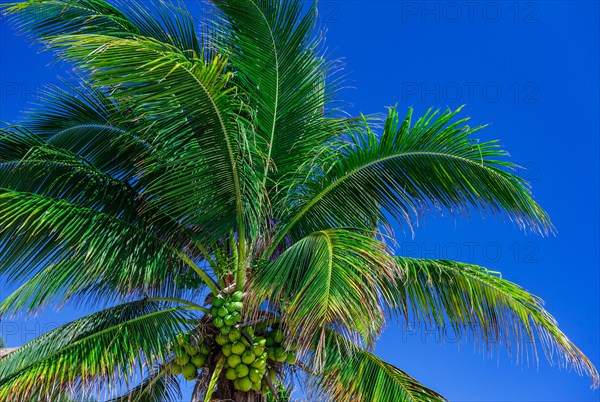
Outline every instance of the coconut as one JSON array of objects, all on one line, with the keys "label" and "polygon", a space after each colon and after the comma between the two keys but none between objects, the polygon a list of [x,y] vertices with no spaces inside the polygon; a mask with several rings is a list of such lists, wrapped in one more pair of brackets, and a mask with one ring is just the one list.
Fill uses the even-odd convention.
[{"label": "coconut", "polygon": [[243,303],[241,302],[232,302],[230,305],[229,309],[230,311],[239,312],[243,309]]},{"label": "coconut", "polygon": [[213,323],[216,328],[222,328],[225,324],[224,319],[221,317],[218,316],[214,318]]},{"label": "coconut", "polygon": [[206,361],[206,357],[200,354],[197,355],[193,357],[192,356],[191,362],[195,367],[199,369],[203,367]]},{"label": "coconut", "polygon": [[266,347],[255,344],[254,345],[252,348],[252,352],[253,352],[255,356],[261,356],[264,352]]},{"label": "coconut", "polygon": [[197,354],[198,352],[198,350],[190,345],[185,345],[184,348],[185,352],[191,357]]},{"label": "coconut", "polygon": [[219,308],[224,305],[225,301],[222,297],[218,296],[218,297],[213,298],[213,303],[212,301],[213,306]]},{"label": "coconut", "polygon": [[248,375],[252,382],[257,383],[258,381],[259,385],[262,378],[261,371],[258,369],[253,367],[249,369],[249,373]]},{"label": "coconut", "polygon": [[222,352],[225,357],[228,357],[232,355],[231,345],[232,344],[228,343],[222,346]]},{"label": "coconut", "polygon": [[190,358],[189,355],[188,355],[184,353],[178,353],[174,359],[175,363],[179,364],[179,365],[183,366],[189,363]]},{"label": "coconut", "polygon": [[182,373],[182,366],[173,362],[170,367],[170,370],[172,374],[177,375]]},{"label": "coconut", "polygon": [[232,328],[228,336],[231,341],[233,342],[238,341],[241,337],[241,330],[238,328]]},{"label": "coconut", "polygon": [[237,371],[233,368],[228,368],[226,371],[225,375],[228,380],[233,381],[237,379],[238,378],[236,372]]},{"label": "coconut", "polygon": [[229,343],[229,338],[226,336],[220,334],[215,337],[215,341],[217,344],[222,346],[223,345],[227,343]]},{"label": "coconut", "polygon": [[253,382],[252,388],[250,388],[254,391],[259,392],[261,391],[261,383],[260,381],[258,382]]},{"label": "coconut", "polygon": [[255,354],[250,350],[247,350],[243,352],[242,357],[242,362],[245,364],[251,364],[256,358]]},{"label": "coconut", "polygon": [[287,358],[285,360],[286,363],[291,364],[295,364],[296,362],[296,357],[294,352],[288,352]]},{"label": "coconut", "polygon": [[231,299],[235,302],[241,302],[243,298],[243,294],[241,291],[237,291],[232,294]]},{"label": "coconut", "polygon": [[183,367],[182,371],[184,378],[191,381],[195,379],[197,376],[197,370],[196,368],[193,364],[189,363],[184,366]]},{"label": "coconut", "polygon": [[252,362],[251,366],[258,369],[264,369],[266,366],[266,360],[261,357],[261,358],[256,359]]},{"label": "coconut", "polygon": [[286,359],[288,354],[287,353],[283,348],[280,347],[276,349],[274,353],[275,360],[278,362],[284,362]]},{"label": "coconut", "polygon": [[241,363],[241,357],[238,355],[233,354],[228,357],[227,358],[227,364],[230,366],[228,367],[234,368],[239,364]]},{"label": "coconut", "polygon": [[224,325],[224,326],[220,328],[220,333],[223,335],[228,335],[231,330],[231,326],[227,325]]},{"label": "coconut", "polygon": [[231,313],[232,316],[236,323],[240,321],[241,320],[241,316],[239,312],[235,311]]},{"label": "coconut", "polygon": [[235,368],[236,373],[238,378],[246,377],[249,373],[249,367],[246,365],[242,363],[240,364],[238,364]]},{"label": "coconut", "polygon": [[237,355],[242,355],[246,349],[246,346],[242,343],[238,341],[237,341],[233,343],[231,348],[232,352],[233,353]]},{"label": "coconut", "polygon": [[219,317],[224,317],[229,314],[229,312],[225,306],[223,306],[218,309],[218,313],[217,313]]},{"label": "coconut", "polygon": [[248,377],[238,378],[238,389],[243,392],[248,392],[252,387],[252,382]]},{"label": "coconut", "polygon": [[229,314],[224,317],[224,323],[228,326],[232,326],[236,324],[238,320],[236,320],[233,314]]}]

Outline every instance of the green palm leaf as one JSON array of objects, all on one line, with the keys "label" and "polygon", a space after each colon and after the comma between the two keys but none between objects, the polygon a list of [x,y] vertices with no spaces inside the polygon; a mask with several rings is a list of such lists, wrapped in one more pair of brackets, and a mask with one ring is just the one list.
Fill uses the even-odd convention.
[{"label": "green palm leaf", "polygon": [[285,305],[282,318],[290,328],[290,332],[300,339],[311,338],[317,329],[327,324],[335,324],[360,335],[367,344],[372,344],[383,323],[384,314],[379,302],[378,284],[389,274],[393,261],[387,252],[386,246],[372,237],[345,230],[328,230],[314,233],[299,241],[283,253],[277,259],[258,269],[252,283],[257,301],[266,300]]},{"label": "green palm leaf", "polygon": [[[25,292],[16,291],[19,299],[17,308],[28,300],[42,302],[58,293],[65,298],[80,293],[92,293],[109,298],[139,292],[153,293],[159,290],[173,289],[174,277],[183,272],[184,261],[168,244],[138,226],[90,208],[79,206],[67,200],[60,200],[36,194],[5,189],[0,189],[0,243],[2,247],[2,259],[0,263],[0,272],[13,280],[21,280],[39,272]],[[3,304],[4,309],[16,301],[12,295]],[[47,285],[38,289],[35,285]]]},{"label": "green palm leaf", "polygon": [[220,26],[227,26],[220,38],[220,50],[229,57],[236,72],[237,82],[248,97],[252,109],[256,111],[253,121],[264,162],[264,183],[269,191],[286,175],[296,170],[299,164],[306,159],[306,155],[314,153],[314,147],[327,141],[339,134],[325,117],[324,108],[331,95],[324,89],[333,85],[324,81],[331,66],[319,53],[320,39],[315,33],[316,21],[316,3],[303,12],[303,2],[295,0],[283,2],[270,0],[232,1],[219,0],[214,3],[224,13]]},{"label": "green palm leaf", "polygon": [[451,261],[419,259],[397,257],[397,278],[381,291],[390,303],[390,307],[403,315],[405,319],[413,319],[419,322],[428,323],[443,332],[449,326],[458,337],[466,335],[468,330],[477,340],[485,342],[489,347],[503,343],[519,359],[525,359],[531,350],[535,355],[536,342],[540,342],[544,352],[551,362],[556,354],[559,366],[571,366],[579,373],[585,373],[592,378],[594,388],[600,384],[600,378],[596,369],[588,358],[573,344],[559,328],[553,317],[544,309],[542,300],[519,286],[480,266]]},{"label": "green palm leaf", "polygon": [[373,207],[379,205],[382,210],[375,215],[382,224],[387,222],[386,212],[402,223],[409,224],[427,211],[445,209],[454,214],[464,213],[470,208],[483,212],[501,213],[524,228],[528,227],[545,233],[553,229],[548,216],[534,200],[524,180],[506,170],[516,165],[497,159],[507,154],[493,142],[478,142],[470,136],[477,130],[464,125],[466,119],[452,121],[458,112],[428,113],[411,127],[411,111],[400,125],[396,110],[391,108],[380,139],[367,125],[363,132],[353,132],[348,145],[339,151],[339,157],[323,170],[327,173],[310,180],[303,180],[294,194],[290,196],[291,208],[270,251],[287,234],[338,226],[371,227],[375,212]]},{"label": "green palm leaf", "polygon": [[0,361],[0,396],[5,400],[41,399],[69,385],[82,390],[102,384],[113,387],[146,365],[165,360],[169,354],[168,344],[183,330],[192,328],[188,320],[192,317],[186,308],[178,307],[166,308],[165,303],[147,302],[143,300],[107,309],[64,325],[30,342]]},{"label": "green palm leaf", "polygon": [[177,402],[181,401],[182,395],[180,386],[175,376],[171,374],[162,366],[153,371],[137,386],[121,396],[110,400],[109,402]]},{"label": "green palm leaf", "polygon": [[196,36],[194,20],[185,7],[185,3],[179,2],[176,6],[171,3],[162,1],[150,2],[142,2],[131,0],[120,3],[118,8],[103,0],[29,0],[19,3],[9,3],[2,5],[17,29],[38,39],[45,40],[53,36],[80,34],[100,34],[118,37],[127,37],[138,36],[152,38],[176,47],[192,59],[201,56],[201,50]]},{"label": "green palm leaf", "polygon": [[[226,63],[218,58],[205,62],[200,60],[190,61],[174,47],[148,39],[118,39],[97,35],[75,35],[50,41],[55,45],[62,47],[67,55],[82,68],[93,72],[91,76],[95,85],[106,87],[118,84],[119,88],[113,95],[126,107],[135,110],[134,116],[145,115],[153,117],[136,129],[140,138],[160,145],[162,152],[145,159],[139,183],[145,187],[145,195],[166,213],[184,220],[188,224],[200,226],[208,236],[219,237],[236,223],[243,225],[242,196],[240,172],[237,166],[239,148],[245,146],[237,134],[238,120],[236,106],[230,89],[225,88],[230,75],[224,71]],[[253,173],[246,169],[245,175]]]},{"label": "green palm leaf", "polygon": [[401,370],[367,351],[353,344],[345,338],[330,330],[325,330],[326,358],[322,371],[316,376],[310,378],[309,386],[317,400],[324,401],[393,401],[401,402],[418,401],[446,401],[442,396],[426,387]]}]

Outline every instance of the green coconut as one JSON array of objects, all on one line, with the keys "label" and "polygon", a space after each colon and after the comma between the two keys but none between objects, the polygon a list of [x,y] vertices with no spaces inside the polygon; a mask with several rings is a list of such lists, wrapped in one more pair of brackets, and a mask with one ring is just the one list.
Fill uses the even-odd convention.
[{"label": "green coconut", "polygon": [[239,312],[243,309],[243,303],[241,302],[232,302],[230,305],[229,309],[230,311]]},{"label": "green coconut", "polygon": [[228,335],[231,330],[231,326],[227,325],[224,325],[224,326],[220,328],[220,333],[223,335]]},{"label": "green coconut", "polygon": [[197,354],[198,352],[198,350],[190,345],[185,345],[184,348],[185,352],[191,357]]},{"label": "green coconut", "polygon": [[264,369],[266,366],[266,360],[262,358],[256,358],[251,364],[252,367],[259,369]]},{"label": "green coconut", "polygon": [[241,302],[243,298],[243,292],[239,291],[237,291],[232,294],[231,299],[232,300],[235,302]]},{"label": "green coconut", "polygon": [[252,387],[252,381],[247,377],[242,377],[244,378],[240,378],[237,380],[238,384],[237,389],[243,392],[248,392]]},{"label": "green coconut", "polygon": [[282,343],[284,338],[284,332],[278,329],[273,332],[273,338],[276,344],[277,343]]},{"label": "green coconut", "polygon": [[196,379],[197,375],[197,371],[196,366],[190,363],[189,363],[184,366],[183,367],[182,371],[184,378],[185,378],[190,381]]},{"label": "green coconut", "polygon": [[284,362],[287,358],[288,353],[282,348],[280,347],[276,349],[274,353],[275,360],[278,362]]},{"label": "green coconut", "polygon": [[222,352],[225,357],[228,357],[232,355],[231,345],[232,344],[228,343],[222,346]]},{"label": "green coconut", "polygon": [[223,306],[225,302],[225,301],[222,297],[218,296],[218,297],[213,298],[213,303],[212,301],[213,306],[219,308]]},{"label": "green coconut", "polygon": [[261,390],[261,383],[260,381],[258,382],[253,382],[251,389],[256,392],[260,392]]},{"label": "green coconut", "polygon": [[228,357],[227,358],[227,363],[229,367],[234,368],[241,363],[241,357],[238,355],[233,354]]},{"label": "green coconut", "polygon": [[174,359],[175,363],[179,364],[179,365],[183,366],[189,363],[190,359],[189,355],[188,355],[184,353],[178,353],[175,357]]},{"label": "green coconut", "polygon": [[242,355],[246,349],[246,346],[241,342],[237,341],[233,343],[231,348],[232,352],[233,353],[237,355]]},{"label": "green coconut", "polygon": [[241,337],[241,330],[238,328],[232,328],[228,336],[231,341],[233,342],[238,341]]},{"label": "green coconut", "polygon": [[233,381],[237,379],[238,378],[235,369],[230,367],[230,368],[227,369],[225,375],[228,380]]},{"label": "green coconut", "polygon": [[199,369],[203,367],[206,361],[206,357],[200,354],[196,355],[197,356],[192,357],[191,362],[195,367]]},{"label": "green coconut", "polygon": [[228,326],[232,326],[236,324],[238,320],[236,320],[233,314],[229,314],[224,317],[224,323]]},{"label": "green coconut", "polygon": [[260,382],[263,376],[260,370],[256,368],[253,367],[249,369],[249,373],[248,375],[252,382],[257,383],[257,381],[260,385]]},{"label": "green coconut", "polygon": [[249,367],[246,365],[242,363],[240,364],[238,364],[235,368],[236,373],[238,378],[246,377],[249,373]]},{"label": "green coconut", "polygon": [[225,324],[225,322],[223,318],[219,316],[218,316],[214,318],[213,323],[216,328],[222,328]]},{"label": "green coconut", "polygon": [[229,314],[229,312],[225,306],[223,306],[218,309],[218,313],[217,313],[219,317],[224,317]]},{"label": "green coconut", "polygon": [[255,344],[252,348],[252,352],[253,352],[255,356],[260,356],[264,353],[265,349],[265,347],[260,345]]},{"label": "green coconut", "polygon": [[241,357],[242,357],[242,362],[245,364],[251,364],[256,358],[255,354],[251,351],[253,350],[247,350],[245,351],[244,351]]},{"label": "green coconut", "polygon": [[215,337],[215,341],[217,344],[222,346],[223,345],[227,343],[229,343],[229,339],[227,336],[219,334]]},{"label": "green coconut", "polygon": [[241,316],[239,312],[237,311],[235,311],[231,313],[231,317],[232,316],[236,323],[240,321],[241,320]]},{"label": "green coconut", "polygon": [[173,362],[170,367],[170,370],[172,374],[177,375],[181,374],[182,372],[183,367],[180,365]]},{"label": "green coconut", "polygon": [[286,363],[291,364],[295,364],[296,362],[296,357],[294,352],[288,352],[288,354],[285,360]]}]

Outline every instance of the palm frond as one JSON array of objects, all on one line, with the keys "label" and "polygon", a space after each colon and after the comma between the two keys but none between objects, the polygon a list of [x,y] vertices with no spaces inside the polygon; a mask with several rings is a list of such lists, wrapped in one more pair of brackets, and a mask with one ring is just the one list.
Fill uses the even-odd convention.
[{"label": "palm frond", "polygon": [[110,308],[72,322],[47,333],[27,344],[0,361],[0,396],[5,401],[40,400],[58,390],[77,389],[82,393],[101,384],[105,385],[109,389],[125,384],[128,377],[139,371],[144,367],[168,359],[169,353],[169,345],[180,332],[191,329],[190,321],[192,317],[185,307],[169,307],[163,303],[149,302],[143,300]]},{"label": "palm frond", "polygon": [[174,279],[184,271],[184,262],[168,244],[143,228],[90,208],[77,205],[69,201],[3,188],[0,192],[0,244],[3,253],[0,262],[0,272],[12,281],[21,281],[36,273],[29,283],[2,302],[2,309],[38,308],[57,295],[66,298],[79,294],[89,294],[108,299],[138,292],[152,294],[159,290],[174,291]]},{"label": "palm frond", "polygon": [[81,34],[99,34],[117,37],[129,37],[138,36],[152,38],[176,47],[191,59],[200,57],[202,53],[196,36],[194,20],[186,8],[184,2],[155,1],[147,2],[129,0],[117,2],[118,8],[112,4],[103,0],[29,0],[24,2],[3,4],[2,8],[9,16],[9,20],[20,31],[42,41],[55,36]]},{"label": "palm frond", "polygon": [[[72,35],[53,39],[50,43],[61,48],[64,53],[81,68],[91,73],[91,82],[100,87],[115,87],[113,95],[122,106],[134,110],[134,116],[146,116],[148,120],[140,122],[137,132],[139,137],[157,145],[162,151],[144,160],[139,180],[146,197],[161,207],[166,214],[174,216],[189,225],[199,226],[205,234],[217,238],[237,224],[243,226],[243,208],[241,170],[237,162],[244,150],[251,143],[239,141],[238,128],[240,103],[235,101],[232,90],[226,87],[231,74],[225,72],[226,60],[216,58],[206,63],[200,60],[190,61],[176,48],[150,39],[119,39],[98,35]],[[244,170],[246,176],[252,171]]]},{"label": "palm frond", "polygon": [[322,326],[329,324],[338,326],[361,336],[363,341],[371,346],[383,322],[384,314],[379,303],[378,285],[388,274],[389,269],[394,263],[385,245],[372,237],[350,231],[337,229],[316,232],[297,242],[273,261],[258,269],[252,282],[253,296],[258,301],[267,300],[282,307],[283,320],[295,337],[309,341],[315,331]]},{"label": "palm frond", "polygon": [[399,402],[420,401],[445,401],[446,399],[434,391],[424,386],[406,373],[369,352],[353,344],[347,339],[331,330],[325,330],[324,334],[327,353],[325,363],[322,370],[309,378],[309,388],[316,400],[323,401],[349,402],[354,401],[395,401]]},{"label": "palm frond", "polygon": [[543,301],[519,286],[480,266],[443,260],[434,260],[397,257],[397,273],[395,281],[389,283],[382,291],[392,310],[401,313],[405,318],[432,325],[439,330],[451,329],[459,339],[470,333],[479,341],[491,347],[503,344],[519,359],[528,358],[531,351],[536,358],[536,342],[541,343],[542,348],[548,359],[553,362],[556,355],[559,366],[571,366],[580,374],[584,373],[590,376],[595,388],[600,384],[600,378],[596,369],[590,361],[566,336],[559,328],[557,322],[543,307]]},{"label": "palm frond", "polygon": [[180,402],[182,398],[181,388],[175,376],[165,369],[165,366],[160,366],[155,369],[138,385],[134,388],[130,390],[125,394],[111,400],[108,402]]},{"label": "palm frond", "polygon": [[223,15],[218,27],[217,42],[221,52],[229,58],[234,69],[236,81],[256,113],[253,119],[262,159],[264,173],[263,184],[268,191],[275,187],[283,177],[292,172],[313,153],[314,149],[338,134],[324,112],[326,104],[334,93],[334,86],[327,74],[331,69],[331,64],[320,54],[321,36],[316,33],[316,2],[305,9],[302,1],[294,0],[285,2],[270,0],[256,0],[242,1],[218,0],[213,3],[220,9]]},{"label": "palm frond", "polygon": [[[400,125],[396,108],[391,108],[380,139],[367,125],[362,132],[352,132],[350,141],[339,153],[339,157],[322,170],[326,173],[309,180],[302,181],[290,196],[290,212],[282,224],[276,242],[281,241],[286,234],[296,237],[307,231],[316,231],[326,227],[338,227],[342,226],[365,227],[365,222],[372,224],[375,212],[380,223],[388,223],[387,213],[403,224],[412,222],[427,211],[436,210],[461,214],[473,207],[476,211],[498,213],[517,223],[520,227],[548,233],[553,227],[546,213],[533,199],[526,181],[507,170],[516,167],[512,163],[498,159],[506,155],[494,141],[480,142],[471,137],[480,127],[474,128],[465,125],[466,119],[452,121],[459,111],[429,112],[411,127],[411,111]],[[381,211],[373,210],[378,205]]]}]

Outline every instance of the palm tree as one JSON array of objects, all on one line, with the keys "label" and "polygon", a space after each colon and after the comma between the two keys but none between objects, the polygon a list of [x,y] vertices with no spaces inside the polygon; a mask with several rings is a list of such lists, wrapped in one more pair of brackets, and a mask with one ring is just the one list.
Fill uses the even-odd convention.
[{"label": "palm tree", "polygon": [[194,400],[260,401],[282,395],[301,380],[318,400],[351,401],[445,400],[439,394],[370,352],[388,320],[421,320],[443,331],[474,334],[477,341],[492,346],[499,339],[518,353],[534,353],[537,340],[546,354],[600,382],[596,369],[543,308],[540,299],[483,267],[452,261],[396,257],[390,243],[394,223],[409,228],[422,215],[436,210],[459,215],[473,211],[499,214],[527,230],[545,234],[554,231],[549,217],[533,199],[526,182],[512,173],[504,151],[494,142],[478,142],[472,135],[482,127],[469,127],[457,111],[431,112],[413,122],[411,111],[402,119],[393,107],[383,119],[346,116],[334,103],[341,82],[336,63],[324,57],[321,37],[316,31],[317,7],[294,0],[214,0],[197,22],[181,3],[123,1],[118,8],[102,0],[34,0],[3,6],[13,25],[75,68],[71,89],[50,88],[43,103],[19,125],[4,125],[0,138],[0,273],[20,286],[0,304],[1,314],[32,313],[70,301],[104,309],[54,329],[0,359],[0,399],[9,401],[52,400],[67,393],[76,399],[94,395],[119,401],[172,401],[181,398],[180,385],[185,379],[195,383]]}]

